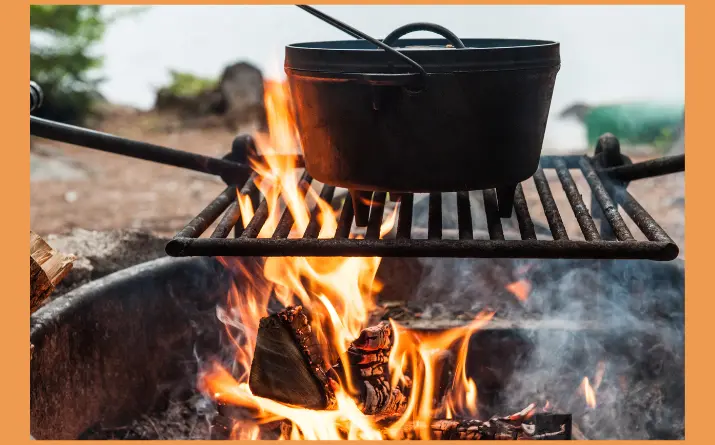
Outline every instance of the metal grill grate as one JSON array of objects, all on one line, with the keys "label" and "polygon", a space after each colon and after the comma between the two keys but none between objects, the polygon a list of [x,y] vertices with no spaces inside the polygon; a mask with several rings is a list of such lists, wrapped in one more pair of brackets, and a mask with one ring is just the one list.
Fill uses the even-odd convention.
[{"label": "metal grill grate", "polygon": [[[332,238],[317,238],[321,228],[316,209],[312,210],[310,222],[302,237],[289,237],[294,221],[289,209],[284,211],[272,236],[268,238],[257,238],[268,217],[268,202],[260,197],[252,175],[241,190],[240,194],[251,196],[256,207],[253,218],[246,222],[241,220],[236,187],[229,186],[167,244],[166,252],[172,256],[358,256],[407,257],[540,258],[619,259],[645,259],[665,261],[675,259],[680,251],[674,242],[625,188],[605,177],[602,170],[595,169],[590,158],[585,156],[542,157],[540,168],[532,178],[542,205],[553,239],[538,240],[522,185],[517,186],[513,205],[521,240],[506,240],[499,215],[497,191],[483,190],[484,206],[490,239],[474,239],[469,196],[468,192],[456,192],[458,239],[444,239],[442,225],[442,193],[430,193],[429,199],[427,239],[411,239],[414,195],[401,194],[394,238],[380,238],[380,227],[383,220],[387,192],[375,192],[372,196],[367,226],[361,239],[353,238],[354,209],[351,195],[346,195],[337,223],[337,230]],[[568,235],[544,172],[545,168],[555,170],[583,235],[584,240],[571,240]],[[594,198],[615,239],[603,239],[569,169],[580,169],[584,175]],[[636,240],[618,211],[619,204],[648,240]],[[332,202],[337,189],[324,184],[319,197],[327,202]],[[303,194],[313,181],[305,172],[300,180],[299,188]],[[220,218],[210,237],[200,237]],[[234,228],[236,237],[228,237]]]}]

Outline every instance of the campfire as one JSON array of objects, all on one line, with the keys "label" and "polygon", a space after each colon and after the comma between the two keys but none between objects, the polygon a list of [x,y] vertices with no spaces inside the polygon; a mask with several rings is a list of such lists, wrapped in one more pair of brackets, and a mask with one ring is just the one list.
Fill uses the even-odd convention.
[{"label": "campfire", "polygon": [[[493,319],[494,312],[482,311],[464,325],[440,331],[413,330],[390,318],[371,325],[381,284],[376,278],[380,257],[336,257],[332,258],[272,257],[265,261],[262,277],[253,277],[232,258],[221,258],[222,263],[250,285],[240,292],[235,285],[229,293],[226,309],[218,312],[235,348],[235,357],[230,370],[215,362],[204,368],[199,376],[199,388],[221,405],[221,414],[214,425],[235,439],[462,439],[538,439],[571,437],[570,416],[547,414],[548,407],[526,402],[522,412],[479,420],[477,385],[466,373],[466,362],[479,357],[467,357],[469,338]],[[256,135],[260,161],[253,161],[256,185],[267,201],[267,216],[257,238],[270,237],[282,225],[296,234],[304,234],[315,211],[322,226],[318,238],[334,236],[339,214],[310,187],[300,187],[296,148],[298,141],[285,85],[269,84],[266,89],[266,106],[270,133]],[[380,227],[381,236],[392,230],[399,205],[395,204]],[[519,281],[508,288],[520,300],[528,298],[529,282]],[[249,221],[255,216],[249,200],[238,199],[242,221]],[[282,221],[281,195],[294,220]]]},{"label": "campfire", "polygon": [[[166,148],[31,117],[32,135],[220,176],[228,186],[166,245],[166,253],[183,261],[142,266],[141,271],[123,274],[42,307],[31,319],[33,437],[73,437],[177,438],[160,427],[189,427],[177,436],[191,439],[199,416],[216,439],[483,439],[674,438],[683,437],[683,271],[675,265],[642,260],[670,261],[678,256],[678,246],[626,189],[628,181],[684,170],[684,155],[628,164],[613,134],[601,137],[594,156],[541,156],[532,180],[536,193],[528,193],[526,180],[501,190],[493,184],[467,191],[429,189],[418,202],[416,188],[394,194],[374,187],[372,192],[355,189],[368,183],[321,183],[308,172],[309,159],[302,155],[295,124],[307,115],[293,113],[286,84],[268,83],[264,89],[268,131],[253,136],[237,135],[230,154],[220,159]],[[32,306],[44,300],[61,276],[33,251],[31,235],[31,259],[45,268],[31,266],[31,277],[46,277],[32,288]],[[126,428],[126,413],[159,413],[160,423],[143,415],[140,428]],[[181,412],[154,403],[165,396],[194,414],[190,428]],[[529,196],[540,203],[547,226],[538,227],[530,214]],[[591,196],[590,210],[571,171],[580,170]],[[584,239],[567,232],[565,217],[575,217]],[[567,201],[558,206],[551,188],[560,182]],[[417,271],[391,270],[391,259],[416,266]],[[475,229],[472,217],[482,207],[483,228]],[[450,211],[442,214],[447,197],[457,198]],[[190,375],[191,394],[183,400],[186,375]],[[324,137],[323,148],[343,149]],[[453,218],[453,228],[443,227],[443,216]],[[164,383],[182,374],[182,384]],[[192,370],[173,370],[176,361]],[[354,165],[370,167],[362,158]],[[550,182],[545,169],[559,180]]]}]

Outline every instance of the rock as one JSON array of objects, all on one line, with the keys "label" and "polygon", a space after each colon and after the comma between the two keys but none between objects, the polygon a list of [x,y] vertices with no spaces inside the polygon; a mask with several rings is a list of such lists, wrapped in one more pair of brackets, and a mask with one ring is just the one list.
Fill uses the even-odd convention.
[{"label": "rock", "polygon": [[263,75],[257,67],[245,62],[238,62],[226,67],[223,72],[216,88],[201,92],[194,96],[180,96],[164,88],[158,90],[154,109],[176,113],[183,119],[193,119],[214,116],[222,116],[225,125],[234,130],[247,123],[256,122],[265,129],[264,90]]},{"label": "rock", "polygon": [[69,235],[50,235],[45,238],[56,249],[68,254],[73,254],[78,257],[68,275],[58,286],[52,296],[54,298],[90,281],[94,280],[131,266],[165,256],[164,248],[169,239],[156,236],[146,232],[135,230],[117,230],[105,232],[92,231],[81,229],[74,229]]},{"label": "rock", "polygon": [[224,112],[228,119],[234,120],[238,123],[253,121],[265,122],[264,97],[264,80],[261,71],[251,64],[244,62],[239,62],[226,67],[220,79],[218,88],[222,97],[224,108]]}]

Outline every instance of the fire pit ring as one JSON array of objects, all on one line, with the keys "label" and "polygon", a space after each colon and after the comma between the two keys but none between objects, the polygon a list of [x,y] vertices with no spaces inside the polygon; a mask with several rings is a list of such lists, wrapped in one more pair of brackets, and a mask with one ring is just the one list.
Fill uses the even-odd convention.
[{"label": "fire pit ring", "polygon": [[[56,299],[40,309],[31,318],[31,341],[33,348],[31,363],[31,435],[38,439],[75,439],[97,424],[109,427],[124,426],[152,409],[155,400],[160,397],[162,384],[186,375],[186,364],[196,365],[194,350],[198,343],[217,342],[223,328],[216,316],[216,305],[226,297],[232,277],[215,258],[163,258],[138,265],[80,287]],[[554,328],[538,323],[517,323],[496,325],[485,329],[473,337],[470,347],[478,356],[491,358],[472,370],[481,394],[498,396],[520,360],[529,355],[533,336],[548,335]],[[647,271],[641,277],[645,283],[684,275],[682,262],[658,263],[644,261]],[[555,330],[577,339],[609,336],[605,330],[560,328]],[[250,269],[256,260],[246,257],[243,264]],[[568,268],[585,266],[577,261]],[[414,270],[402,273],[414,274]]]}]

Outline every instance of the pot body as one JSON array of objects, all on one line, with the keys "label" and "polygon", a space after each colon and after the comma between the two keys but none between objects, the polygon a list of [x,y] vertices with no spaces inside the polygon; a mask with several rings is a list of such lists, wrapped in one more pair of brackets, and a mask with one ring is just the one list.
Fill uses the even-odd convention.
[{"label": "pot body", "polygon": [[[560,66],[552,60],[534,64],[517,64],[498,48],[488,48],[495,62],[489,65],[490,54],[478,54],[476,66],[470,66],[465,54],[475,48],[454,50],[422,51],[434,59],[436,53],[459,55],[466,60],[438,67],[423,64],[428,73],[419,92],[393,81],[376,81],[368,75],[353,72],[321,71],[296,68],[295,57],[286,59],[286,68],[307,170],[319,182],[359,190],[376,190],[398,192],[415,192],[472,190],[514,185],[532,176],[537,169],[556,76]],[[355,57],[373,57],[378,51],[363,55],[357,50]],[[406,53],[419,63],[419,54]],[[393,65],[391,71],[399,76],[400,69]],[[365,71],[375,70],[374,66],[366,66]]]}]

